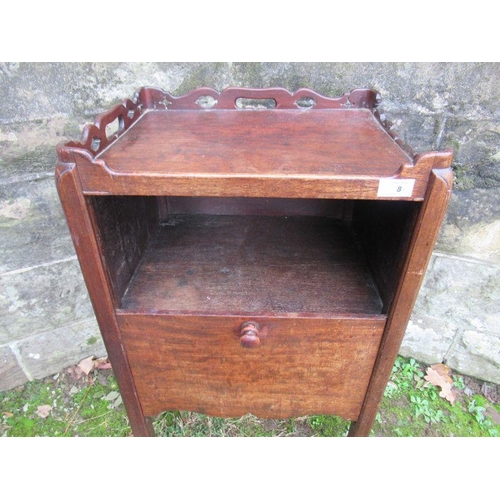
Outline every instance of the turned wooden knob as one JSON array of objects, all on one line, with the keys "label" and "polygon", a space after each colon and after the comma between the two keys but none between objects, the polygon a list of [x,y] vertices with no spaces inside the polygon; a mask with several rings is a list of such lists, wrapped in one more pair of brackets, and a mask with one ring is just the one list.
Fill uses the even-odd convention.
[{"label": "turned wooden knob", "polygon": [[240,331],[240,342],[242,346],[248,348],[252,348],[260,346],[260,339],[259,337],[260,327],[257,323],[251,322],[247,322],[242,324]]}]

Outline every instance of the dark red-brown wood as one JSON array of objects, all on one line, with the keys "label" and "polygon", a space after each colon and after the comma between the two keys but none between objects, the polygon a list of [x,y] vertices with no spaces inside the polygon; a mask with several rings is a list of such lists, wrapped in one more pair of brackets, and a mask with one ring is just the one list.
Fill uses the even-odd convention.
[{"label": "dark red-brown wood", "polygon": [[[293,94],[283,89],[198,89],[184,96],[174,96],[157,88],[144,88],[85,127],[81,141],[59,145],[56,177],[59,193],[97,319],[121,390],[134,435],[154,435],[150,418],[167,409],[190,410],[221,416],[233,416],[251,413],[267,418],[288,417],[314,413],[335,413],[352,421],[350,436],[368,436],[398,350],[445,212],[452,184],[451,151],[414,155],[380,119],[374,90],[357,90],[333,99],[303,88]],[[403,197],[378,190],[382,182],[414,181],[413,189]],[[274,109],[239,109],[243,98],[269,107]]]},{"label": "dark red-brown wood", "polygon": [[[412,161],[382,128],[369,110],[363,109],[307,111],[288,110],[236,111],[219,110],[202,112],[194,110],[178,111],[148,112],[110,148],[100,153],[99,158],[117,175],[133,174],[141,164],[143,174],[164,176],[197,175],[243,175],[247,176],[294,175],[342,176],[359,175],[391,176],[396,174],[401,165]],[[224,127],[226,131],[222,136],[219,131]]]},{"label": "dark red-brown wood", "polygon": [[359,245],[349,227],[339,221],[321,217],[289,217],[177,215],[163,221],[138,267],[122,301],[122,308],[132,311],[154,312],[177,311],[196,313],[280,314],[287,313],[324,314],[379,314],[382,309],[382,304]]},{"label": "dark red-brown wood", "polygon": [[384,305],[382,312],[386,313],[392,302],[401,273],[401,269],[415,218],[422,204],[411,202],[404,202],[363,200],[354,204],[352,226],[364,249],[366,258]]},{"label": "dark red-brown wood", "polygon": [[[381,316],[352,319],[341,318],[205,316],[143,315],[120,313],[118,318],[137,389],[146,415],[153,416],[164,410],[180,408],[216,416],[235,417],[250,413],[263,418],[287,418],[300,415],[334,413],[348,419],[357,419],[370,377],[386,318]],[[269,330],[258,347],[246,348],[240,344],[241,325],[250,320],[255,321]]]},{"label": "dark red-brown wood", "polygon": [[56,170],[56,179],[58,191],[71,233],[81,268],[103,338],[117,380],[121,391],[124,403],[135,436],[150,436],[154,434],[151,419],[144,416],[140,400],[138,396],[127,358],[124,352],[120,329],[117,323],[115,312],[116,305],[112,292],[112,287],[96,234],[96,220],[92,208],[83,195],[79,184],[74,165],[59,163]]},{"label": "dark red-brown wood", "polygon": [[[139,91],[134,101],[129,100],[98,117],[95,124],[86,127],[80,143],[74,142],[59,145],[58,152],[62,162],[70,155],[77,160],[83,192],[87,194],[182,196],[196,196],[366,199],[376,199],[380,178],[415,179],[415,185],[409,199],[423,199],[430,169],[443,167],[449,160],[451,152],[434,152],[413,158],[393,133],[380,121],[375,105],[375,92],[365,90],[356,90],[337,99],[327,98],[305,88],[292,94],[283,89],[227,89],[220,93],[204,88],[181,97],[174,97],[157,89],[146,88]],[[235,106],[238,96],[275,99],[277,108],[259,110],[239,109]],[[202,109],[196,100],[203,95],[212,96],[218,100],[212,109]],[[302,109],[295,103],[309,94],[317,103],[310,108]],[[115,121],[120,122],[117,133],[107,136],[106,126]]]},{"label": "dark red-brown wood", "polygon": [[116,304],[118,305],[141,259],[146,248],[150,237],[155,233],[159,215],[158,200],[153,197],[87,197],[95,221],[94,228],[100,247],[100,252],[105,263],[114,294]]},{"label": "dark red-brown wood", "polygon": [[375,366],[366,395],[362,410],[356,422],[350,427],[350,435],[357,436],[368,436],[372,426],[389,377],[397,355],[434,246],[444,217],[451,193],[453,174],[451,168],[432,171],[426,195],[426,199],[420,208],[411,232],[411,240],[406,252],[404,264],[399,276],[398,283],[394,298],[389,310],[387,323]]}]

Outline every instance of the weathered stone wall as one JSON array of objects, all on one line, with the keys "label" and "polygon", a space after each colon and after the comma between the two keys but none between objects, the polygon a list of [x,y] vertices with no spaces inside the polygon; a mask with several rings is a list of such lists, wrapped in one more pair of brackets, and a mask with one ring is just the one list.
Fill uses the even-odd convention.
[{"label": "weathered stone wall", "polygon": [[1,63],[0,68],[0,347],[0,390],[53,373],[90,355],[105,355],[104,350],[54,186],[55,145],[62,140],[78,138],[84,124],[143,85],[159,86],[179,96],[201,85],[221,90],[228,86],[281,86],[293,90],[306,86],[326,95],[335,96],[355,88],[366,87],[379,89],[382,97],[382,107],[402,139],[418,152],[451,146],[455,151],[455,192],[402,348],[402,353],[426,362],[446,361],[453,369],[500,384],[500,64],[460,63],[446,64],[426,63],[88,63]]}]

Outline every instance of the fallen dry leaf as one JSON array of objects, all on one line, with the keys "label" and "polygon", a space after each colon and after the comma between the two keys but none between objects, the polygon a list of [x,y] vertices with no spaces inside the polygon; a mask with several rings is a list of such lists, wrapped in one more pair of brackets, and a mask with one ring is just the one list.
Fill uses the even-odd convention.
[{"label": "fallen dry leaf", "polygon": [[485,414],[489,416],[493,421],[496,425],[500,425],[500,413],[493,407],[488,405],[486,409]]},{"label": "fallen dry leaf", "polygon": [[440,376],[445,380],[452,384],[453,384],[452,373],[451,369],[446,365],[442,363],[438,363],[440,364],[432,364],[430,368],[439,373]]},{"label": "fallen dry leaf", "polygon": [[90,357],[85,359],[80,362],[77,366],[87,375],[93,370],[94,366],[93,356]]},{"label": "fallen dry leaf", "polygon": [[36,412],[38,416],[42,418],[46,418],[50,413],[52,408],[50,405],[41,405],[40,407],[39,405]]},{"label": "fallen dry leaf", "polygon": [[103,358],[99,358],[94,360],[94,368],[102,370],[111,369],[111,364],[108,359],[109,358],[105,357]]},{"label": "fallen dry leaf", "polygon": [[440,397],[441,397],[447,400],[453,405],[456,399],[456,395],[453,389],[453,380],[450,375],[452,371],[446,365],[442,364],[435,364],[427,369],[427,374],[424,378],[430,383],[435,386],[441,388]]},{"label": "fallen dry leaf", "polygon": [[78,380],[83,376],[83,371],[76,365],[77,366],[73,366],[67,369],[67,372],[73,379]]},{"label": "fallen dry leaf", "polygon": [[3,413],[2,411],[2,415],[6,416],[7,417],[12,417],[13,415],[13,413],[4,411]]}]

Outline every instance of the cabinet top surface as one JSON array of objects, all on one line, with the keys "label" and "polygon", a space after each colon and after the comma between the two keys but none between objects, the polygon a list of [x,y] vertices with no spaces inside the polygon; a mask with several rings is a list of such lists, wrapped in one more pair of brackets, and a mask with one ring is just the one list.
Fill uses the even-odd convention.
[{"label": "cabinet top surface", "polygon": [[365,175],[388,176],[395,174],[403,164],[411,163],[411,159],[384,130],[368,109],[331,109],[319,110],[154,110],[144,113],[140,119],[97,157],[105,162],[109,169],[118,173],[184,174],[269,175]]},{"label": "cabinet top surface", "polygon": [[[281,88],[263,89],[228,88],[220,93],[208,88],[200,88],[178,98],[159,89],[146,87],[139,90],[133,101],[128,99],[97,117],[94,123],[85,126],[80,143],[72,141],[58,146],[58,178],[72,165],[77,167],[81,188],[85,194],[180,196],[251,196],[291,198],[327,198],[366,199],[389,198],[423,200],[430,169],[450,168],[452,151],[424,153],[414,157],[381,119],[376,107],[375,91],[359,89],[338,98],[324,97],[308,89],[300,89],[293,94]],[[274,109],[241,109],[237,102],[242,99],[274,102]],[[200,99],[212,98],[212,107],[202,106]],[[303,99],[313,101],[309,108],[299,104]]]}]

